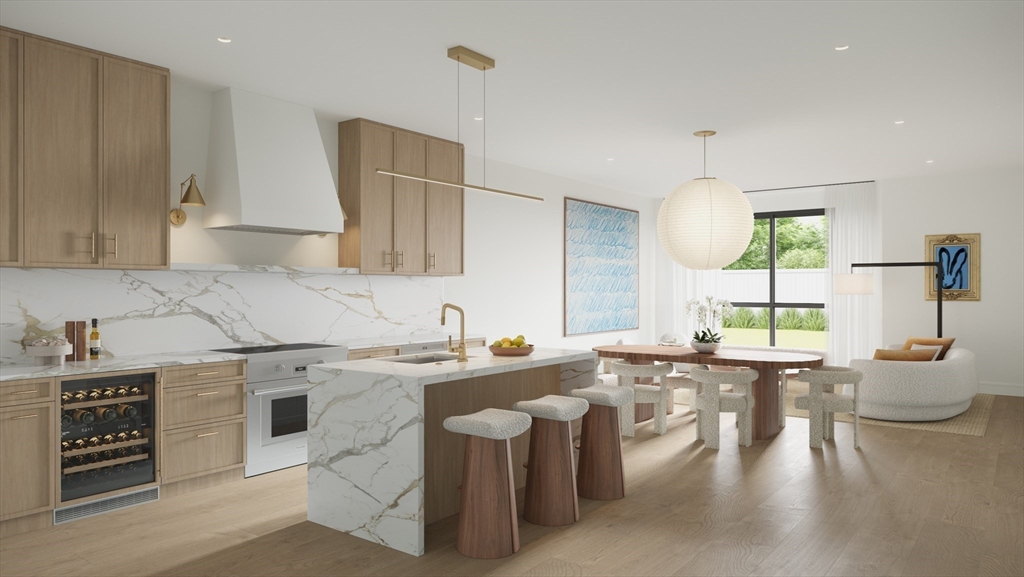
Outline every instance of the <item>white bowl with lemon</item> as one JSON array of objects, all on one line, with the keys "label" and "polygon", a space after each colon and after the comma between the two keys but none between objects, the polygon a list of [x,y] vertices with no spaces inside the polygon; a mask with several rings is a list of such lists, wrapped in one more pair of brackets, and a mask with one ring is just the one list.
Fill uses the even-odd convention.
[{"label": "white bowl with lemon", "polygon": [[534,346],[526,343],[526,339],[522,334],[514,338],[507,337],[494,341],[489,348],[492,353],[497,356],[527,356],[533,352]]}]

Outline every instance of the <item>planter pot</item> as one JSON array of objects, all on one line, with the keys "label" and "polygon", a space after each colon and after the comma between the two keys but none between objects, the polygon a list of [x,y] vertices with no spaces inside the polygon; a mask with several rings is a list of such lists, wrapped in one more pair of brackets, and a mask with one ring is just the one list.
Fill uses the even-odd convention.
[{"label": "planter pot", "polygon": [[699,353],[706,354],[712,354],[718,351],[721,347],[723,343],[700,343],[695,341],[691,341],[690,346]]}]

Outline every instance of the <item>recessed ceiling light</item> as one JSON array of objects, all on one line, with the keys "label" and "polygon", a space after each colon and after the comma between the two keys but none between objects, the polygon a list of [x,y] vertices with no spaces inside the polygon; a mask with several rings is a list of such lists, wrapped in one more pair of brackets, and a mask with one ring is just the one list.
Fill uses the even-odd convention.
[{"label": "recessed ceiling light", "polygon": [[899,120],[895,121],[896,126],[897,125],[901,125],[904,124],[904,121],[902,120]]},{"label": "recessed ceiling light", "polygon": [[930,164],[935,162],[932,160],[925,160],[927,161],[925,162]]},{"label": "recessed ceiling light", "polygon": [[226,37],[218,37],[217,40],[222,43],[230,43],[231,41],[231,39]]},{"label": "recessed ceiling light", "polygon": [[848,49],[850,47],[847,45],[844,45],[840,46],[836,46],[835,49],[837,51],[843,51]]},{"label": "recessed ceiling light", "polygon": [[482,121],[483,119],[483,117],[474,117],[474,120],[478,121]]}]

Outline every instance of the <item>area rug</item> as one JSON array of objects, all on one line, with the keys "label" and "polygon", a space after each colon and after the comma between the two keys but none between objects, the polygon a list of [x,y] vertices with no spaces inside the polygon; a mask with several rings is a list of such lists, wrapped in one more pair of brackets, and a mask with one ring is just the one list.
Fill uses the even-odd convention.
[{"label": "area rug", "polygon": [[[990,419],[995,396],[986,394],[976,394],[969,408],[962,414],[945,420],[924,422],[902,422],[878,420],[861,417],[859,422],[863,425],[880,426],[975,436],[984,436]],[[808,384],[791,379],[787,380],[786,408],[786,416],[808,418],[808,411],[796,409],[794,405],[794,397],[808,392]],[[835,421],[852,422],[854,416],[850,413],[835,413]]]}]

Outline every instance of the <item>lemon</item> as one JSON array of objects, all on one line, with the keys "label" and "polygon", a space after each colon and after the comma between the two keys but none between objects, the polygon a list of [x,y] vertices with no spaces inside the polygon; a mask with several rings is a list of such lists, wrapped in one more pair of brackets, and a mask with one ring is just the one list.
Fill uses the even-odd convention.
[{"label": "lemon", "polygon": [[521,335],[517,335],[516,339],[521,339],[525,341],[525,339],[524,335],[520,334]]},{"label": "lemon", "polygon": [[501,345],[503,349],[504,348],[513,348],[513,346],[510,342],[506,342]]},{"label": "lemon", "polygon": [[502,344],[503,343],[511,343],[512,341],[513,340],[508,337],[505,337],[501,339]]},{"label": "lemon", "polygon": [[496,347],[500,347],[504,344],[503,343],[501,340],[497,340],[492,343],[492,346]]},{"label": "lemon", "polygon": [[525,342],[524,338],[520,336],[511,341],[514,346],[519,347],[524,346]]}]

